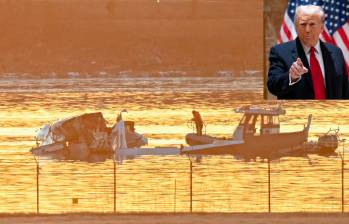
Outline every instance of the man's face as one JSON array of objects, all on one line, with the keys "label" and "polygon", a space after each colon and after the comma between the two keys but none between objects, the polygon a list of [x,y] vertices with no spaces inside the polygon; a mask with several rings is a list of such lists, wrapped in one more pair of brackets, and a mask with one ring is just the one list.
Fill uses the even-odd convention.
[{"label": "man's face", "polygon": [[300,12],[296,22],[296,29],[299,37],[301,41],[305,46],[310,47],[315,47],[315,46],[319,40],[319,37],[322,32],[324,28],[323,21],[322,23],[320,15],[314,14],[316,15],[308,15],[301,12]]}]

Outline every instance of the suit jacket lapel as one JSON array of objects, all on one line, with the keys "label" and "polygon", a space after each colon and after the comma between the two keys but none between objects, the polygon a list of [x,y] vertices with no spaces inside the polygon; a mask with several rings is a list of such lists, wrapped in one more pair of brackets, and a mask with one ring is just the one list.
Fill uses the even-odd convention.
[{"label": "suit jacket lapel", "polygon": [[302,45],[298,37],[296,39],[296,49],[298,57],[302,60],[303,64],[308,70],[309,72],[303,75],[302,78],[303,79],[305,80],[306,85],[307,85],[309,90],[310,98],[314,98],[314,90],[311,76],[310,67],[305,53]]},{"label": "suit jacket lapel", "polygon": [[331,55],[332,54],[330,51],[322,41],[320,41],[320,45],[322,53],[322,55],[324,63],[325,76],[326,88],[327,98],[332,99],[336,97],[332,94],[335,92],[334,88],[336,88],[335,85],[335,78],[336,78],[334,74],[336,74],[335,72],[334,63],[333,59]]}]

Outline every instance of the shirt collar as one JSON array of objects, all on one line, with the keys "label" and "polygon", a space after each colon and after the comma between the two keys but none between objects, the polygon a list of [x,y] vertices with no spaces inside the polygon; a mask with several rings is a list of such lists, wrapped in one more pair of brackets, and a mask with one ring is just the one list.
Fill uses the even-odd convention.
[{"label": "shirt collar", "polygon": [[[320,42],[319,40],[315,46],[315,52],[317,53],[321,52]],[[310,54],[310,51],[311,47],[308,47],[302,44],[304,51],[305,52],[307,53],[305,54]]]}]

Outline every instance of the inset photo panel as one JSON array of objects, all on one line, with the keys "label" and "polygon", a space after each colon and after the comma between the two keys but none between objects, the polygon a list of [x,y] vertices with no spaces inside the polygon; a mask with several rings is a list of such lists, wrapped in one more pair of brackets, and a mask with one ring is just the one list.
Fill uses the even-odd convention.
[{"label": "inset photo panel", "polygon": [[264,76],[264,99],[293,99],[304,100],[349,99],[348,70],[349,72],[349,2],[346,0],[326,1],[318,0],[265,0],[264,8],[265,22],[264,26],[265,34],[265,58],[264,63],[265,67]]}]

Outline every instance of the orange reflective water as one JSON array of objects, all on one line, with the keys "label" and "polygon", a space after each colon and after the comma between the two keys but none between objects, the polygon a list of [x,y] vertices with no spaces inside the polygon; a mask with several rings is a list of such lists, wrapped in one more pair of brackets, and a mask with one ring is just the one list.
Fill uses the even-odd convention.
[{"label": "orange reflective water", "polygon": [[[0,136],[0,200],[0,212],[36,212],[36,164],[34,158],[29,151],[35,144],[34,138],[36,130],[44,124],[63,118],[87,112],[101,111],[111,126],[119,111],[125,108],[129,111],[126,115],[126,119],[135,121],[137,131],[146,135],[149,140],[149,146],[178,146],[185,143],[184,138],[185,134],[193,130],[188,123],[193,109],[200,111],[207,125],[205,132],[219,136],[230,136],[239,121],[241,114],[234,114],[232,109],[246,104],[261,103],[262,87],[262,79],[254,77],[222,77],[144,77],[134,78],[54,79],[0,80],[1,117]],[[192,158],[193,164],[192,209],[197,212],[268,212],[268,164],[259,158],[255,161],[244,161],[232,156],[211,156],[198,159]],[[144,156],[133,158],[129,158],[116,165],[116,212],[186,212],[190,210],[190,160],[184,156]],[[113,161],[109,159],[98,163],[91,163],[79,161],[58,161],[40,157],[39,201],[40,212],[113,212],[114,206]],[[341,211],[341,161],[339,157],[323,157],[311,155],[307,158],[284,158],[271,162],[271,210],[279,212],[312,211]],[[349,138],[349,104],[338,101],[316,102],[286,101],[281,103],[287,114],[281,117],[281,131],[293,131],[302,129],[308,114],[314,114],[309,137],[315,141],[318,135],[325,132],[330,128],[340,127],[342,138]],[[349,178],[345,179],[345,190],[349,191]]]}]

